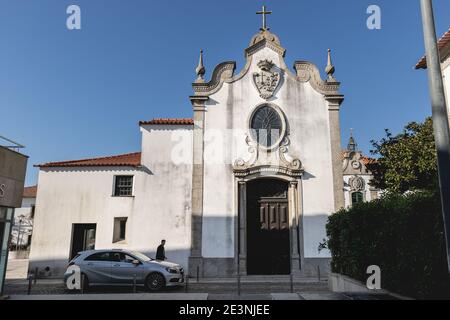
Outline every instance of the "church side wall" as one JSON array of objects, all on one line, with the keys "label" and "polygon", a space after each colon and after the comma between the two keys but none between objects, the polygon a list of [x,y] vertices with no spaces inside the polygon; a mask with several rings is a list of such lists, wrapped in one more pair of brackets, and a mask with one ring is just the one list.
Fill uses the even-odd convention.
[{"label": "church side wall", "polygon": [[[136,197],[112,197],[114,175],[135,175],[135,181],[139,182],[142,178],[142,173],[132,168],[80,168],[76,169],[58,168],[41,169],[39,173],[39,185],[35,213],[33,238],[30,255],[30,271],[37,267],[42,271],[47,267],[51,268],[40,276],[58,277],[63,274],[67,265],[71,250],[72,228],[73,223],[96,223],[96,249],[127,247],[133,243],[134,231],[131,227],[134,217],[133,212],[135,208]],[[112,244],[114,217],[128,217],[127,228],[127,239],[125,244]]]},{"label": "church side wall", "polygon": [[142,164],[148,171],[136,186],[137,193],[136,202],[138,208],[135,212],[136,218],[133,222],[133,228],[139,231],[134,238],[134,248],[144,251],[149,251],[154,256],[157,246],[163,238],[167,241],[165,247],[168,260],[181,264],[186,271],[188,267],[188,258],[190,253],[191,235],[192,150],[192,126],[144,126],[142,130]]},{"label": "church side wall", "polygon": [[[186,270],[188,266],[187,260],[190,250],[191,187],[192,171],[191,157],[192,139],[192,129],[173,130],[169,128],[160,128],[154,130],[142,129],[142,168],[114,167],[82,168],[46,168],[40,170],[33,239],[30,257],[30,271],[37,267],[42,271],[48,266],[50,270],[39,275],[46,277],[60,277],[64,273],[71,252],[72,227],[74,223],[97,224],[95,249],[106,249],[117,248],[137,250],[154,257],[157,247],[162,239],[166,239],[166,255],[169,261],[180,263]],[[134,175],[133,197],[112,197],[114,175]],[[114,217],[127,217],[126,240],[113,243]],[[173,160],[173,152],[186,152],[186,163]]]}]

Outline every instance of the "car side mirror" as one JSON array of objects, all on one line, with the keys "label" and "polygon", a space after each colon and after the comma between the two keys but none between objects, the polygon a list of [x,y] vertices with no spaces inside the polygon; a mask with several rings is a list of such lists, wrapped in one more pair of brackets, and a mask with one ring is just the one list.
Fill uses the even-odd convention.
[{"label": "car side mirror", "polygon": [[140,264],[140,261],[138,260],[134,260],[133,259],[132,264],[136,265],[136,266]]}]

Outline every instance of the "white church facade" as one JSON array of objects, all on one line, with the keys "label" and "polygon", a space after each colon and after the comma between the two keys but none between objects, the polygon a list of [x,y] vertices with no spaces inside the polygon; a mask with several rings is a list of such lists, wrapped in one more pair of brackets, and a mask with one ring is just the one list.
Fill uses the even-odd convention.
[{"label": "white church facade", "polygon": [[39,165],[39,180],[32,246],[30,256],[30,271],[38,268],[40,276],[57,277],[64,272],[68,262],[78,251],[89,249],[126,248],[140,251],[153,256],[161,239],[167,239],[166,255],[170,261],[179,262],[191,275],[199,271],[203,277],[242,275],[290,274],[314,276],[319,268],[323,275],[328,272],[330,255],[326,250],[317,250],[326,235],[325,226],[329,215],[351,203],[353,193],[360,192],[352,199],[370,201],[378,194],[369,187],[370,173],[365,169],[365,159],[357,149],[342,151],[339,118],[340,107],[345,97],[339,93],[339,83],[335,78],[329,51],[326,69],[327,78],[322,81],[318,68],[310,62],[296,60],[293,71],[284,64],[285,50],[277,36],[269,31],[265,24],[251,40],[245,52],[246,65],[237,73],[235,62],[223,62],[215,68],[209,81],[204,80],[205,69],[202,54],[196,71],[198,78],[193,84],[193,95],[189,97],[193,107],[193,117],[188,119],[158,119],[140,122],[142,145],[141,152],[110,157],[50,163]]}]

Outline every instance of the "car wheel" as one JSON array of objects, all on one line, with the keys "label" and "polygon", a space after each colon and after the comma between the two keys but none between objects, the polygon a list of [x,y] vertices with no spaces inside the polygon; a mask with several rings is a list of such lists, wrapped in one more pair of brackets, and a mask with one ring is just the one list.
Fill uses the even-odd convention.
[{"label": "car wheel", "polygon": [[165,280],[163,276],[161,274],[157,273],[153,273],[149,275],[146,280],[146,285],[149,290],[153,291],[157,291],[161,289],[165,286]]}]

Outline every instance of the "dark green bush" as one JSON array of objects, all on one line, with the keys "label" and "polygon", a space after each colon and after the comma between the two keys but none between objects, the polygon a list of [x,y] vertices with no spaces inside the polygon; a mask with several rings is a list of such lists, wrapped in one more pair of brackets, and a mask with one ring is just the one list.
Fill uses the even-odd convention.
[{"label": "dark green bush", "polygon": [[361,281],[365,283],[368,276],[365,271],[369,265],[378,265],[381,269],[381,284],[383,288],[397,293],[419,298],[450,298],[450,278],[447,271],[447,265],[443,224],[439,196],[431,192],[416,192],[408,195],[392,195],[370,202],[358,204],[348,209],[343,209],[329,217],[327,228],[328,239],[326,244],[332,255],[331,267],[333,272],[344,274]]}]

